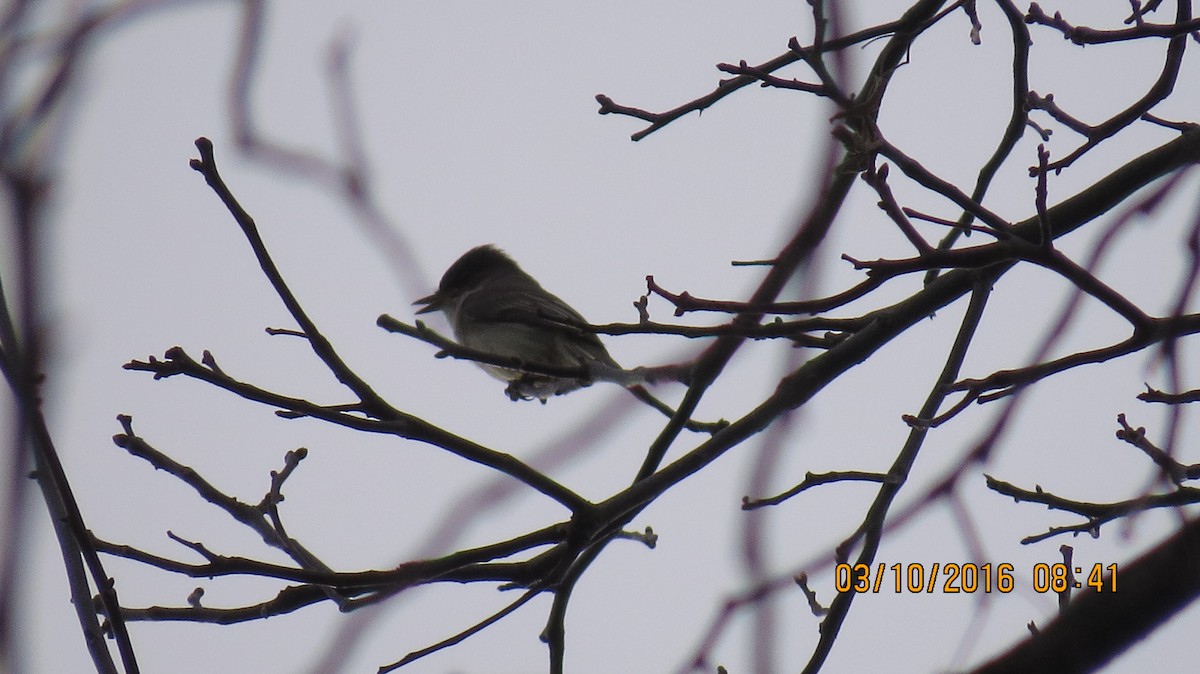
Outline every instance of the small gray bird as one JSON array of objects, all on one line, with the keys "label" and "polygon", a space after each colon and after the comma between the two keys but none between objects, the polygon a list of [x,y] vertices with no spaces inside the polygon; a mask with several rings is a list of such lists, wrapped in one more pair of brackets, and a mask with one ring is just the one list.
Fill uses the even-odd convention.
[{"label": "small gray bird", "polygon": [[558,297],[548,292],[503,251],[490,244],[471,249],[450,266],[441,279],[436,292],[415,302],[423,307],[416,313],[443,311],[458,342],[471,349],[514,359],[531,365],[587,369],[587,379],[558,377],[488,364],[478,363],[489,374],[508,383],[506,392],[512,400],[537,398],[544,403],[549,397],[564,394],[590,384],[595,379],[620,380],[623,372],[596,335],[580,328],[587,323],[579,313]]}]

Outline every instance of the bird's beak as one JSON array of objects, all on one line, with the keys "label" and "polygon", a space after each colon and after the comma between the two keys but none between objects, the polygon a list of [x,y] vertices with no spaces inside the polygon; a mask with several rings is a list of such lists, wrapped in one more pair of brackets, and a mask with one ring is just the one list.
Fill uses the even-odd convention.
[{"label": "bird's beak", "polygon": [[443,310],[444,298],[436,292],[435,293],[417,300],[412,304],[417,305],[426,305],[418,310],[416,314],[422,314]]}]

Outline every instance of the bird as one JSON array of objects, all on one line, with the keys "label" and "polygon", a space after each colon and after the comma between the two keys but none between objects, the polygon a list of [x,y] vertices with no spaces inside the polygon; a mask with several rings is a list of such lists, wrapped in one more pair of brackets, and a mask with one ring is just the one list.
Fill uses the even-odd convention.
[{"label": "bird", "polygon": [[[585,329],[588,324],[581,314],[557,296],[547,291],[506,253],[491,243],[470,249],[459,258],[444,273],[435,292],[414,302],[421,307],[416,314],[442,311],[458,343],[467,348],[514,361],[513,368],[476,361],[490,375],[507,383],[506,394],[513,400],[545,400],[588,386],[596,379],[620,380],[625,371],[618,365],[596,334]],[[579,376],[556,376],[543,371],[578,368]]]}]

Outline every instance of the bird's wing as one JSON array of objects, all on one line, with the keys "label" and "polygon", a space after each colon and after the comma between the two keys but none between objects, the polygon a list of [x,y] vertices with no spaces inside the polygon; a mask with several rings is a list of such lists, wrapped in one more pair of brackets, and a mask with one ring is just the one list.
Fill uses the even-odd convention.
[{"label": "bird's wing", "polygon": [[463,301],[471,306],[463,306],[477,321],[521,324],[555,332],[588,347],[586,351],[594,354],[602,360],[612,360],[602,342],[597,335],[583,329],[587,322],[582,315],[565,302],[537,285],[532,286],[515,285],[507,288],[493,287],[487,299],[474,296],[468,297]]}]

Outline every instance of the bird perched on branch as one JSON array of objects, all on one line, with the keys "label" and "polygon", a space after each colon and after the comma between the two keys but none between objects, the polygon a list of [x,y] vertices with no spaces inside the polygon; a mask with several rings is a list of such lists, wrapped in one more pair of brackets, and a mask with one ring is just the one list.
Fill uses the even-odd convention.
[{"label": "bird perched on branch", "polygon": [[560,298],[547,291],[503,251],[490,244],[476,247],[462,255],[443,275],[436,292],[413,303],[423,306],[417,314],[441,311],[446,317],[458,342],[465,347],[512,362],[503,365],[476,361],[478,365],[493,376],[508,383],[505,393],[513,400],[539,399],[544,403],[550,397],[567,393],[600,380],[613,381],[628,386],[630,375],[616,363],[596,334],[586,330],[587,322],[578,312]]}]

